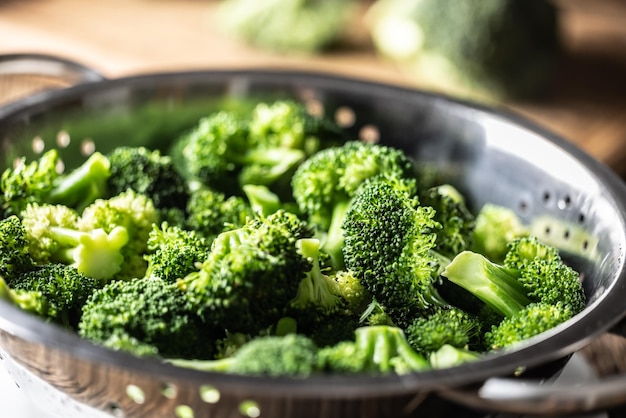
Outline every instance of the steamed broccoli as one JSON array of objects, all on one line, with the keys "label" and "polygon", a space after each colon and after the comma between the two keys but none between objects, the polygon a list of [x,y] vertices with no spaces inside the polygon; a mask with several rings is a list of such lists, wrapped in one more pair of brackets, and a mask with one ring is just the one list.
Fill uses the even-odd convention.
[{"label": "steamed broccoli", "polygon": [[483,205],[476,216],[474,229],[472,233],[472,246],[470,250],[483,254],[492,261],[499,263],[503,261],[508,249],[508,244],[515,239],[529,235],[529,231],[517,214],[512,209],[498,205],[488,203]]},{"label": "steamed broccoli", "polygon": [[407,326],[414,316],[433,306],[447,306],[437,291],[436,283],[439,279],[439,272],[446,263],[445,258],[434,250],[437,236],[434,231],[441,226],[434,219],[435,212],[431,206],[421,206],[417,197],[411,196],[401,184],[383,178],[372,180],[364,184],[347,211],[343,225],[345,240],[343,251],[346,267],[360,277],[364,285],[377,301],[383,305],[395,323],[401,326]]},{"label": "steamed broccoli", "polygon": [[28,162],[23,157],[13,169],[9,168],[4,171],[0,179],[0,214],[5,217],[11,214],[19,215],[29,203],[48,204],[60,204],[80,210],[98,198],[106,196],[106,183],[110,173],[110,165],[108,159],[102,154],[97,152],[93,154],[77,168],[63,174],[58,171],[61,163],[58,151],[53,149],[45,153],[37,160]]},{"label": "steamed broccoli", "polygon": [[210,358],[216,353],[215,341],[224,336],[223,330],[216,326],[212,320],[201,315],[199,307],[177,283],[171,283],[156,277],[145,277],[127,280],[116,280],[95,291],[83,307],[82,317],[78,327],[80,336],[113,349],[128,351],[143,356],[147,355],[205,359]]},{"label": "steamed broccoli", "polygon": [[11,289],[2,276],[0,276],[0,300],[3,300],[23,310],[43,317],[47,316],[49,307],[47,299],[43,296],[41,292],[35,291],[23,291]]},{"label": "steamed broccoli", "polygon": [[188,186],[184,178],[175,168],[170,156],[162,155],[160,151],[148,149],[144,147],[117,147],[106,155],[110,164],[110,176],[107,182],[108,196],[114,196],[125,192],[129,189],[137,193],[149,197],[157,208],[174,208],[185,209],[188,196]]},{"label": "steamed broccoli", "polygon": [[214,239],[210,253],[198,271],[191,273],[180,282],[204,307],[205,313],[230,332],[257,333],[261,330],[270,326],[283,316],[283,312],[287,305],[296,294],[300,281],[311,267],[310,262],[301,254],[297,244],[299,239],[308,237],[312,234],[307,225],[293,214],[283,211],[279,211],[269,216],[250,219],[243,227],[221,233]]},{"label": "steamed broccoli", "polygon": [[38,292],[47,302],[47,308],[44,317],[56,323],[71,329],[76,329],[81,316],[82,306],[94,291],[102,286],[102,282],[97,279],[85,276],[72,266],[54,263],[48,263],[24,272],[8,281],[11,288],[17,291],[32,292]]},{"label": "steamed broccoli", "polygon": [[10,280],[25,271],[31,270],[34,266],[34,262],[30,254],[29,243],[25,229],[20,219],[16,215],[12,215],[4,219],[0,219],[0,277],[4,277]]},{"label": "steamed broccoli", "polygon": [[330,255],[333,267],[337,270],[344,269],[342,249],[344,240],[342,226],[345,216],[361,184],[368,179],[381,175],[407,180],[407,187],[411,187],[411,183],[416,177],[416,170],[413,163],[404,152],[387,146],[368,144],[356,141],[349,141],[342,145],[328,148],[316,153],[299,166],[292,178],[293,196],[301,212],[306,215],[309,222],[318,229],[323,251]]},{"label": "steamed broccoli", "polygon": [[261,2],[246,0],[228,0],[223,2],[219,10],[220,21],[225,31],[238,38],[261,48],[281,52],[313,53],[322,50],[337,41],[341,36],[352,15],[353,7],[357,3],[353,0],[324,0],[320,1],[304,0],[268,0]]},{"label": "steamed broccoli", "polygon": [[[533,236],[516,239],[511,242],[503,264],[496,264],[480,254],[468,251],[463,252],[456,256],[442,273],[444,277],[465,289],[482,300],[489,306],[501,314],[505,319],[500,325],[496,325],[491,334],[498,334],[498,326],[509,329],[517,328],[516,335],[521,339],[511,338],[506,340],[508,344],[522,340],[551,328],[580,312],[585,307],[585,295],[577,272],[563,262],[556,249],[540,242]],[[501,336],[496,341],[506,341]],[[495,344],[499,349],[503,345]],[[543,316],[536,312],[543,311]],[[533,307],[529,312],[529,305]]]},{"label": "steamed broccoli", "polygon": [[428,83],[449,92],[486,99],[528,98],[543,92],[554,74],[560,49],[558,14],[556,6],[546,0],[473,0],[460,2],[452,0],[380,0],[373,5],[368,15],[369,28],[375,45],[380,53],[399,62],[406,63],[422,83]]}]

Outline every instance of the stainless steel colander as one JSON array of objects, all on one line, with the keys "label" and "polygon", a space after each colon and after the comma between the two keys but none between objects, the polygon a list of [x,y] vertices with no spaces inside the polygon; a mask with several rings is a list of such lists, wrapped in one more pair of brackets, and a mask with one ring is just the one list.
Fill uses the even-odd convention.
[{"label": "stainless steel colander", "polygon": [[[511,114],[415,90],[326,74],[268,70],[202,71],[144,75],[107,80],[88,70],[76,86],[36,93],[0,107],[0,170],[12,164],[19,155],[33,158],[52,147],[59,147],[65,167],[72,167],[93,150],[107,151],[118,145],[142,145],[160,149],[207,113],[229,106],[242,106],[262,100],[291,98],[305,103],[312,111],[335,117],[353,137],[406,149],[434,179],[454,183],[467,197],[474,210],[489,202],[511,207],[544,240],[559,242],[567,258],[583,275],[588,307],[571,320],[506,353],[490,355],[483,360],[453,368],[399,376],[366,377],[348,376],[317,376],[305,379],[267,378],[224,375],[187,370],[103,348],[0,302],[0,353],[16,381],[41,408],[58,417],[257,417],[350,417],[475,416],[483,409],[523,414],[551,414],[591,411],[626,401],[626,379],[619,377],[590,388],[554,387],[549,382],[572,354],[618,323],[626,312],[626,187],[617,176],[570,143]],[[30,63],[36,71],[69,63],[42,56],[12,56],[0,58],[0,75],[17,62]],[[73,66],[74,74],[81,75],[81,66]]]}]

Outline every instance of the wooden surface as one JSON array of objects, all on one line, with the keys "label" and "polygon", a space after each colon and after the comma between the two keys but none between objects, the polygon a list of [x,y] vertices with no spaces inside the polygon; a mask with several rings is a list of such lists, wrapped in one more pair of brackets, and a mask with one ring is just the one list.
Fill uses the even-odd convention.
[{"label": "wooden surface", "polygon": [[[362,29],[357,26],[353,29],[347,46],[317,57],[282,56],[256,50],[227,38],[217,28],[213,13],[216,2],[209,0],[118,0],[98,1],[70,0],[0,0],[0,53],[41,52],[54,54],[73,59],[90,66],[110,77],[146,72],[191,69],[255,67],[283,67],[321,70],[393,83],[420,86],[401,69],[377,57]],[[567,52],[552,90],[540,101],[533,103],[509,103],[505,105],[578,144],[595,157],[605,162],[621,174],[626,174],[626,41],[626,0],[558,0],[562,13],[562,30]]]}]

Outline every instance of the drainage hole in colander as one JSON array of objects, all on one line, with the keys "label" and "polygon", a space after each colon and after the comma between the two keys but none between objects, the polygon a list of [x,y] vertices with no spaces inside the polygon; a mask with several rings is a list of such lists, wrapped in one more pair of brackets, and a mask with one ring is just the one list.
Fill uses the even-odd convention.
[{"label": "drainage hole in colander", "polygon": [[542,200],[544,204],[548,204],[551,200],[552,198],[552,194],[548,191],[544,191],[542,196]]},{"label": "drainage hole in colander", "polygon": [[174,384],[168,383],[167,383],[162,386],[161,390],[161,394],[165,397],[169,399],[175,399],[177,396],[177,392],[178,392],[177,388]]},{"label": "drainage hole in colander", "polygon": [[212,404],[219,402],[221,395],[218,389],[210,385],[203,385],[199,387],[199,393],[200,397],[204,402]]},{"label": "drainage hole in colander", "polygon": [[364,125],[359,132],[359,139],[363,142],[370,144],[374,144],[379,142],[380,138],[380,131],[376,126],[372,125]]},{"label": "drainage hole in colander", "polygon": [[247,400],[240,403],[239,408],[239,412],[244,416],[251,418],[256,418],[261,415],[261,411],[259,405],[255,401],[251,400]]},{"label": "drainage hole in colander", "polygon": [[180,405],[175,408],[175,416],[178,418],[194,418],[195,414],[192,408],[187,405]]},{"label": "drainage hole in colander", "polygon": [[523,200],[519,203],[518,207],[519,211],[521,214],[525,214],[527,213],[529,209],[529,203]]},{"label": "drainage hole in colander", "polygon": [[32,141],[31,145],[32,149],[35,154],[42,154],[45,149],[45,143],[43,139],[39,136],[36,136]]},{"label": "drainage hole in colander", "polygon": [[566,209],[570,208],[570,207],[572,203],[572,199],[569,195],[565,195],[562,199],[559,200],[558,205],[559,209],[565,210]]},{"label": "drainage hole in colander", "polygon": [[145,401],[145,394],[143,390],[139,387],[135,385],[131,384],[126,387],[126,393],[129,398],[133,401],[138,404],[143,404]]},{"label": "drainage hole in colander", "polygon": [[89,156],[95,152],[96,150],[95,142],[91,139],[89,138],[85,138],[81,143],[80,149],[82,154],[85,156]]},{"label": "drainage hole in colander", "polygon": [[116,417],[120,418],[125,416],[121,408],[117,403],[112,402],[107,405],[106,409],[108,413],[115,417]]},{"label": "drainage hole in colander", "polygon": [[344,106],[338,108],[335,113],[335,120],[338,125],[343,128],[348,128],[354,125],[356,120],[356,116],[353,110],[348,107]]},{"label": "drainage hole in colander", "polygon": [[56,141],[59,148],[66,148],[70,145],[71,141],[71,140],[70,136],[68,132],[62,130],[57,133]]}]

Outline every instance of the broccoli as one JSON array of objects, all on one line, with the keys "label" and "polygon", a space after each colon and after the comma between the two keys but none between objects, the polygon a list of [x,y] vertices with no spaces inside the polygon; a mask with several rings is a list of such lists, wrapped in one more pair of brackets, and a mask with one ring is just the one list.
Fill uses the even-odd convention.
[{"label": "broccoli", "polygon": [[34,266],[34,262],[30,254],[29,243],[25,229],[20,219],[16,215],[12,215],[4,219],[0,219],[0,277],[4,277],[9,280],[25,271],[33,270]]},{"label": "broccoli", "polygon": [[78,332],[82,337],[116,350],[123,350],[139,355],[151,354],[156,356],[205,359],[214,357],[216,350],[215,341],[224,336],[223,329],[216,326],[212,320],[201,315],[199,307],[177,283],[170,283],[156,277],[145,277],[126,280],[114,280],[95,291],[83,306],[81,319],[78,325]]},{"label": "broccoli", "polygon": [[97,279],[88,277],[81,273],[74,267],[62,264],[51,263],[42,265],[21,273],[8,282],[12,289],[19,291],[39,293],[47,302],[47,308],[44,317],[58,324],[71,329],[76,329],[82,313],[82,306],[94,291],[102,286],[102,282]]},{"label": "broccoli", "polygon": [[384,374],[392,373],[403,374],[430,369],[428,360],[412,349],[401,329],[393,326],[378,325],[380,326],[366,326],[355,329],[354,341],[345,341],[338,344],[320,349],[317,356],[319,369],[328,372],[353,373]]},{"label": "broccoli", "polygon": [[283,316],[283,311],[296,294],[300,281],[311,268],[311,263],[301,254],[297,244],[299,239],[311,236],[310,228],[294,214],[282,210],[268,216],[250,219],[243,227],[223,232],[216,237],[207,258],[202,264],[199,271],[191,273],[180,282],[197,301],[205,307],[206,314],[214,319],[229,332],[238,332],[254,334],[270,326]]},{"label": "broccoli", "polygon": [[188,196],[187,184],[185,179],[175,168],[170,156],[164,155],[158,150],[150,150],[144,147],[134,147],[126,146],[116,148],[106,156],[110,164],[110,176],[107,182],[109,196],[114,196],[125,192],[129,189],[150,198],[154,204],[156,208],[174,208],[185,209]]},{"label": "broccoli", "polygon": [[445,345],[449,345],[458,348],[464,348],[471,347],[475,349],[481,349],[480,333],[481,329],[481,325],[478,319],[464,311],[452,306],[437,309],[432,313],[425,316],[417,317],[410,323],[405,332],[408,341],[415,350],[427,356],[429,354],[437,351]]},{"label": "broccoli", "polygon": [[41,292],[35,291],[24,291],[11,289],[2,276],[0,276],[0,300],[3,300],[27,312],[43,317],[47,316],[49,307],[48,304],[48,300],[43,296]]},{"label": "broccoli", "polygon": [[299,166],[292,178],[292,190],[293,196],[301,212],[306,215],[309,222],[320,231],[319,235],[322,242],[322,249],[331,256],[333,269],[340,270],[344,267],[342,249],[344,242],[342,225],[345,215],[362,183],[370,178],[382,175],[405,180],[409,189],[415,181],[417,171],[412,161],[400,150],[382,145],[368,144],[356,141],[350,141],[340,146],[330,147],[316,153]]},{"label": "broccoli", "polygon": [[472,233],[472,246],[470,250],[482,254],[494,262],[499,263],[503,262],[505,256],[508,250],[508,244],[516,238],[527,236],[529,235],[529,231],[515,212],[509,208],[498,205],[488,203],[483,205],[476,216],[475,222],[475,226]]},{"label": "broccoli", "polygon": [[343,225],[345,240],[343,251],[346,267],[357,275],[362,281],[364,286],[385,309],[395,323],[402,327],[407,326],[415,315],[420,314],[432,306],[442,306],[447,305],[437,291],[436,283],[439,279],[439,273],[448,261],[435,251],[436,235],[434,231],[441,226],[434,219],[434,209],[429,206],[421,206],[417,197],[411,195],[396,182],[391,182],[383,178],[378,178],[365,183],[347,211]]},{"label": "broccoli", "polygon": [[373,41],[378,51],[393,60],[407,64],[420,80],[451,93],[466,95],[476,98],[492,100],[529,98],[543,92],[553,76],[561,49],[557,8],[548,0],[517,1],[513,0],[478,0],[459,2],[452,0],[379,0],[369,11],[367,20]]},{"label": "broccoli", "polygon": [[352,0],[324,0],[320,1],[302,0],[273,0],[260,2],[247,0],[228,0],[223,2],[218,11],[224,31],[230,35],[264,49],[280,52],[292,52],[308,54],[318,52],[328,47],[340,39],[352,16],[356,2]]},{"label": "broccoli", "polygon": [[[524,339],[544,331],[568,319],[582,310],[585,305],[585,295],[577,272],[563,262],[556,249],[540,242],[534,236],[518,238],[511,242],[503,264],[496,264],[480,254],[469,251],[462,252],[454,258],[441,275],[479,298],[505,318],[497,327],[517,328],[516,335]],[[537,311],[542,311],[546,317],[537,322],[541,315]],[[511,338],[510,343],[522,341]],[[500,336],[497,341],[505,341]]]},{"label": "broccoli", "polygon": [[227,196],[223,193],[206,187],[202,187],[192,191],[186,208],[187,212],[186,219],[184,223],[185,229],[193,230],[208,240],[212,240],[220,233],[230,229],[235,229],[243,226],[254,214],[251,207],[245,199],[239,196]]},{"label": "broccoli", "polygon": [[161,226],[154,224],[147,241],[148,254],[144,255],[148,263],[145,276],[157,277],[169,282],[174,282],[197,270],[199,265],[207,258],[210,249],[211,243],[192,230],[184,230],[178,227],[163,223]]},{"label": "broccoli", "polygon": [[249,184],[264,185],[270,187],[274,186],[279,196],[288,195],[286,190],[292,170],[302,162],[309,154],[317,149],[320,136],[330,131],[329,122],[319,120],[306,112],[302,105],[289,102],[276,102],[271,105],[260,105],[254,109],[250,117],[244,117],[233,111],[221,111],[210,115],[200,120],[196,126],[176,140],[172,148],[173,159],[180,172],[191,182],[197,182],[205,186],[230,194],[240,194],[242,186]]},{"label": "broccoli", "polygon": [[167,359],[168,362],[177,366],[206,371],[213,371],[229,373],[262,376],[286,376],[298,378],[304,378],[314,373],[317,363],[317,353],[318,349],[313,341],[304,335],[296,334],[290,334],[282,336],[261,336],[244,343],[232,356],[221,359],[204,361],[173,359]]},{"label": "broccoli", "polygon": [[60,204],[81,210],[96,199],[106,195],[106,182],[110,174],[108,159],[100,153],[94,153],[79,167],[64,174],[58,172],[61,162],[58,151],[53,149],[45,153],[38,159],[29,163],[23,157],[14,168],[5,170],[0,179],[0,213],[5,217],[11,214],[19,215],[29,203],[50,204]]},{"label": "broccoli", "polygon": [[433,369],[441,369],[448,368],[460,365],[464,363],[478,360],[483,357],[481,353],[447,344],[445,344],[436,351],[431,353],[428,357],[430,365]]}]

